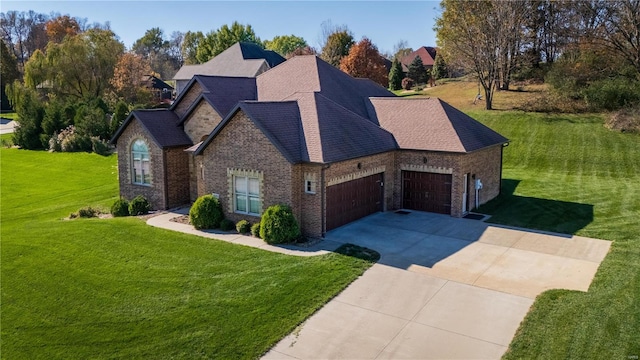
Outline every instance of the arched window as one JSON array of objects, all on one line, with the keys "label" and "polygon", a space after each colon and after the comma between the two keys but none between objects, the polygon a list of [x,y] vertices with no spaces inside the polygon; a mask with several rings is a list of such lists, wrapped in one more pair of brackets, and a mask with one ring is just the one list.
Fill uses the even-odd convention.
[{"label": "arched window", "polygon": [[134,184],[151,185],[151,177],[149,155],[149,150],[147,145],[143,140],[137,139],[133,144],[131,149],[132,161],[132,181]]}]

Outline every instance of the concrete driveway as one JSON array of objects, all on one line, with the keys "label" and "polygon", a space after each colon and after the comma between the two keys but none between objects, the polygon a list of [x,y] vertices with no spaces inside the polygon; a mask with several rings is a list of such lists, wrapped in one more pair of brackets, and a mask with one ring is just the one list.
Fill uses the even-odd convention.
[{"label": "concrete driveway", "polygon": [[600,263],[609,250],[610,242],[601,240],[547,233],[490,225],[480,221],[454,218],[442,215],[412,211],[403,215],[394,212],[378,213],[327,233],[326,242],[353,243],[380,251],[382,256],[380,261],[265,355],[263,359],[496,359],[502,356],[536,296],[547,289],[560,288],[586,291]]}]

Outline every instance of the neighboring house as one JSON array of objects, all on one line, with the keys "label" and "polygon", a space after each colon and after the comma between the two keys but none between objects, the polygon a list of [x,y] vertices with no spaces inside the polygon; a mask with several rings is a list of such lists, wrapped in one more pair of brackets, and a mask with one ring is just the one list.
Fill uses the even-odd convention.
[{"label": "neighboring house", "polygon": [[159,103],[170,103],[173,96],[173,92],[174,88],[170,85],[155,76],[151,75],[145,75],[142,81],[146,88],[150,90],[153,95],[154,102]]},{"label": "neighboring house", "polygon": [[[169,208],[188,203],[205,194],[214,194],[221,200],[226,217],[234,221],[245,219],[255,224],[266,207],[279,203],[290,204],[306,236],[322,236],[328,231],[372,213],[403,208],[462,216],[477,204],[482,204],[496,197],[500,190],[503,148],[507,139],[437,98],[405,99],[397,96],[367,79],[355,79],[315,56],[296,56],[255,78],[241,78],[195,75],[169,110],[134,110],[111,140],[117,144],[120,192],[127,199],[143,193],[155,208]],[[474,191],[475,180],[483,183],[482,190]]]},{"label": "neighboring house", "polygon": [[286,60],[276,52],[269,50],[265,50],[252,43],[238,42],[206,63],[194,65],[185,65],[181,67],[174,77],[176,84],[176,93],[179,95],[184,90],[187,83],[191,80],[194,75],[212,75],[236,77],[254,77],[272,68]]},{"label": "neighboring house", "polygon": [[434,64],[437,50],[433,47],[426,47],[424,46],[419,48],[411,53],[403,57],[400,61],[402,65],[403,72],[407,72],[409,66],[415,59],[418,55],[420,57],[426,69],[428,70],[432,69]]}]

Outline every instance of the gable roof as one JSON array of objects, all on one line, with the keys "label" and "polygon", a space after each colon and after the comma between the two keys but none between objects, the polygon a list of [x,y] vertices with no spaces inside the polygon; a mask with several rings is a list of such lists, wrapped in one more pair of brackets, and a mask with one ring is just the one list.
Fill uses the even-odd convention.
[{"label": "gable roof", "polygon": [[240,111],[244,112],[257,128],[261,130],[265,135],[290,163],[297,163],[309,160],[301,129],[300,113],[297,102],[293,101],[265,102],[246,101],[238,104],[211,133],[195,152],[195,156],[201,154],[210,143],[235,116]]},{"label": "gable roof", "polygon": [[441,151],[462,153],[471,152],[483,148],[509,142],[506,138],[438,98],[406,99],[372,98],[371,100],[380,126],[393,134],[396,141],[401,149]]},{"label": "gable roof", "polygon": [[395,95],[381,86],[368,79],[356,79],[322,60],[315,55],[295,56],[277,67],[259,75],[256,79],[259,101],[277,101],[285,99],[297,93],[316,92],[357,114],[368,119],[367,105],[370,96],[383,97],[395,97]]},{"label": "gable roof", "polygon": [[285,61],[283,57],[271,50],[265,50],[253,43],[238,42],[210,60],[202,64],[190,65],[183,65],[174,76],[174,80],[189,80],[195,75],[212,75],[242,77],[254,77],[263,72]]},{"label": "gable roof", "polygon": [[175,113],[166,109],[156,109],[152,110],[133,110],[114,135],[110,141],[114,145],[131,121],[138,120],[143,127],[151,136],[153,141],[162,148],[191,145],[192,143],[190,139],[178,124],[180,120]]},{"label": "gable roof", "polygon": [[256,83],[255,78],[213,76],[195,75],[185,89],[171,107],[172,110],[178,105],[189,91],[193,83],[198,82],[201,86],[203,91],[192,103],[183,116],[181,123],[188,117],[202,99],[206,100],[219,115],[223,118],[236,106],[239,101],[248,100],[256,100],[257,96]]},{"label": "gable roof", "polygon": [[408,67],[418,55],[420,57],[425,67],[433,67],[435,60],[437,50],[433,47],[427,47],[423,46],[405,56],[400,60],[404,72],[408,71]]},{"label": "gable roof", "polygon": [[174,88],[173,87],[157,77],[152,75],[147,75],[145,80],[150,86],[150,88],[161,90],[166,89],[170,90],[174,90]]}]

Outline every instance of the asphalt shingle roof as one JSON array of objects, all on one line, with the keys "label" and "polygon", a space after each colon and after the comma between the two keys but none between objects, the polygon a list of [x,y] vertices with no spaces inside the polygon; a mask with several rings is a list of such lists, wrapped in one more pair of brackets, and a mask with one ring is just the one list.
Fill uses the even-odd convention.
[{"label": "asphalt shingle roof", "polygon": [[440,151],[464,153],[499,144],[509,142],[506,138],[443,101],[437,98],[413,99],[407,99],[371,98],[373,106],[379,125],[393,134],[399,148],[404,149]]},{"label": "asphalt shingle roof", "polygon": [[179,117],[173,112],[166,109],[160,109],[156,110],[133,110],[129,116],[111,140],[112,143],[115,143],[129,123],[136,118],[149,133],[157,144],[163,148],[191,145],[193,143],[179,125]]},{"label": "asphalt shingle roof", "polygon": [[242,77],[253,77],[285,61],[283,57],[273,51],[265,50],[254,44],[240,42],[233,45],[229,48],[212,59],[202,64],[182,66],[174,76],[174,80],[189,80],[195,75],[212,75]]}]

